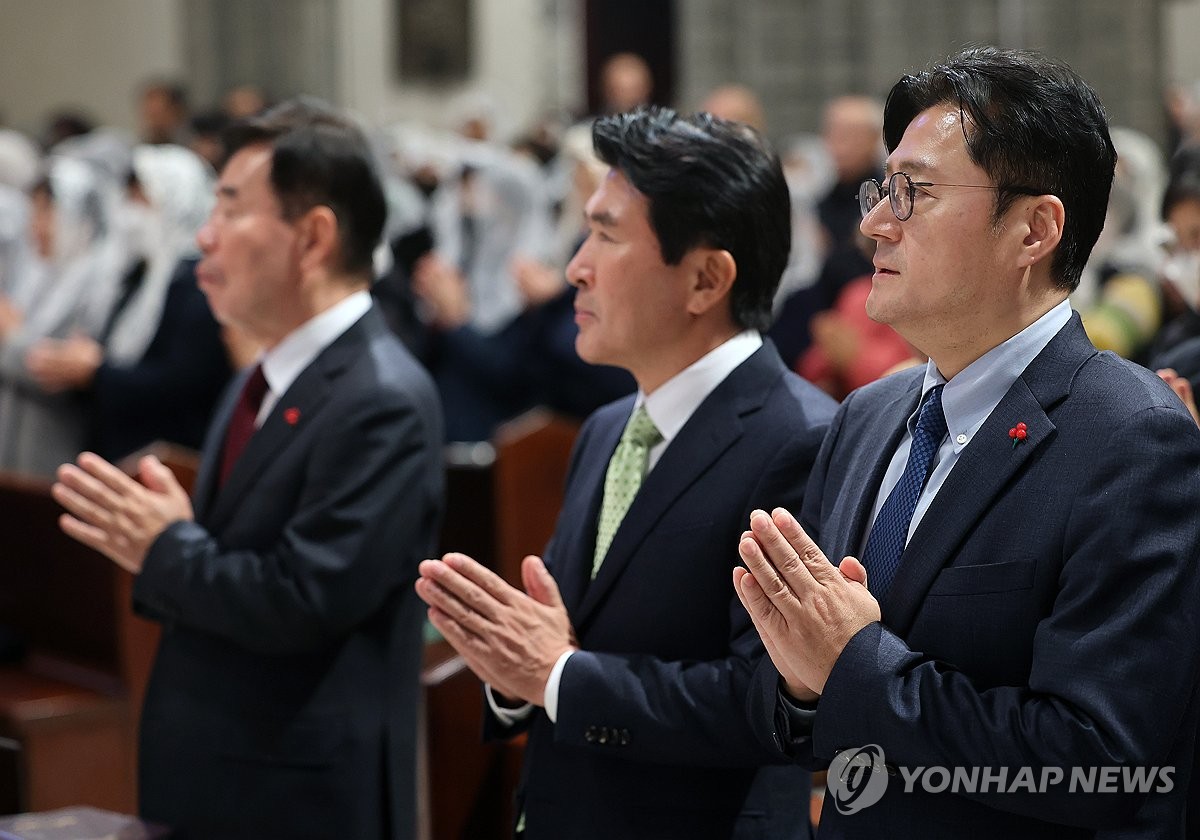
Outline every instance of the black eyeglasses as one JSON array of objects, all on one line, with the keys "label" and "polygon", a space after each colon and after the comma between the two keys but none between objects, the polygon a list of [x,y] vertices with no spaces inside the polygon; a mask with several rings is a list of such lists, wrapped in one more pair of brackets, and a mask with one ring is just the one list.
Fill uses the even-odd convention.
[{"label": "black eyeglasses", "polygon": [[906,172],[895,172],[882,183],[874,179],[868,179],[861,184],[858,193],[858,197],[861,213],[864,218],[887,195],[892,211],[898,221],[904,221],[910,218],[913,212],[916,188],[933,186],[997,190],[1001,189],[1026,195],[1040,195],[1043,191],[1025,187],[1003,187],[984,185],[951,184],[928,182],[914,182]]}]

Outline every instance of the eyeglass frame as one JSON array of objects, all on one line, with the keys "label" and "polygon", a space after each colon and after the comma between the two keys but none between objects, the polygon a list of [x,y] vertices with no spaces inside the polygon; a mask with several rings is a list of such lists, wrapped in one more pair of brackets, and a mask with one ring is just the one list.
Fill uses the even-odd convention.
[{"label": "eyeglass frame", "polygon": [[[1018,187],[987,185],[974,185],[913,181],[910,175],[902,171],[897,171],[886,177],[884,182],[869,177],[860,184],[857,197],[861,214],[864,218],[887,197],[891,209],[898,222],[907,221],[912,215],[915,208],[916,188],[932,186],[998,190],[1012,192],[1021,195],[1042,195],[1045,191],[1029,187]],[[907,191],[909,200],[907,213],[902,216],[897,209],[892,186],[898,176],[902,177],[907,185]],[[879,193],[879,199],[867,207],[865,203],[864,192],[871,184]]]}]

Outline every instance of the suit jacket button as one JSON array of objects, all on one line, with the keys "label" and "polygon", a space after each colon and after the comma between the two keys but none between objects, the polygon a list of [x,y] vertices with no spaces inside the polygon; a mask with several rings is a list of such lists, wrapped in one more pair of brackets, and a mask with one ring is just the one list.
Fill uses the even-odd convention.
[{"label": "suit jacket button", "polygon": [[619,734],[619,738],[618,742],[620,746],[627,746],[630,742],[630,734],[628,729],[621,729]]},{"label": "suit jacket button", "polygon": [[592,725],[585,728],[584,738],[587,743],[595,743],[597,739],[597,727]]},{"label": "suit jacket button", "polygon": [[609,742],[610,732],[608,727],[601,727],[599,731],[598,742],[603,745],[607,744]]}]

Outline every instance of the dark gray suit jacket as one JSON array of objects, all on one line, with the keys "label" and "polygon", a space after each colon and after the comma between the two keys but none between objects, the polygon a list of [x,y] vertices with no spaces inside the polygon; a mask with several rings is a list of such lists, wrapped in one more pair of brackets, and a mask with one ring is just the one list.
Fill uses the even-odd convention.
[{"label": "dark gray suit jacket", "polygon": [[[920,784],[906,794],[902,776],[891,776],[883,800],[852,815],[841,814],[827,795],[819,837],[1002,838],[1182,837],[1197,713],[1196,686],[1200,660],[1200,433],[1175,397],[1152,373],[1090,345],[1077,314],[1030,364],[968,444],[912,536],[893,584],[882,601],[882,620],[858,632],[837,661],[818,706],[811,739],[792,731],[777,702],[777,675],[768,662],[758,673],[755,720],[766,737],[806,761],[821,763],[843,749],[877,744],[893,767],[1007,767],[1012,782],[1021,768],[1065,767],[1067,781],[1041,792],[927,793]],[[829,431],[806,495],[803,522],[829,558],[858,555],[874,496],[920,394],[922,370],[904,372],[864,387],[847,398]],[[1175,767],[1171,792],[1086,794],[1070,789],[1071,768]],[[1007,430],[1026,422],[1028,438],[1014,447]]]},{"label": "dark gray suit jacket", "polygon": [[234,382],[209,434],[195,492],[196,522],[175,523],[154,543],[133,589],[136,607],[163,624],[163,637],[143,706],[140,766],[141,812],[148,818],[177,827],[188,838],[412,838],[415,833],[415,721],[423,613],[412,589],[417,563],[430,552],[442,504],[441,415],[430,380],[371,310],[316,358],[279,400],[219,490],[214,488],[222,441],[242,381]]},{"label": "dark gray suit jacket", "polygon": [[[769,342],[728,376],[700,405],[648,475],[616,533],[596,580],[589,580],[606,468],[634,404],[632,396],[600,409],[585,423],[573,455],[564,505],[545,560],[558,583],[582,648],[568,660],[560,687],[557,725],[538,709],[532,721],[519,799],[527,817],[526,839],[683,840],[808,837],[809,773],[798,767],[764,767],[780,758],[756,743],[745,717],[746,690],[763,648],[732,588],[732,569],[739,563],[737,544],[754,508],[799,504],[805,480],[835,406],[826,395],[786,370]],[[489,719],[490,732],[504,734],[494,719]]]}]

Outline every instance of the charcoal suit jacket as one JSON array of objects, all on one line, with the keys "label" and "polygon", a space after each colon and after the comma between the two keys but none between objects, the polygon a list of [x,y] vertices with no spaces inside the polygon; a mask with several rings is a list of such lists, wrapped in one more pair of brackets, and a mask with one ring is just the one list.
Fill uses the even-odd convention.
[{"label": "charcoal suit jacket", "polygon": [[210,430],[195,491],[195,521],[174,523],[154,542],[134,586],[135,606],[164,627],[141,718],[140,795],[143,816],[172,825],[186,838],[410,838],[415,836],[415,722],[423,611],[413,592],[417,563],[430,552],[442,505],[441,417],[432,383],[372,309],[323,351],[286,391],[251,439],[223,486],[216,487],[222,442],[242,381],[235,381]]}]

